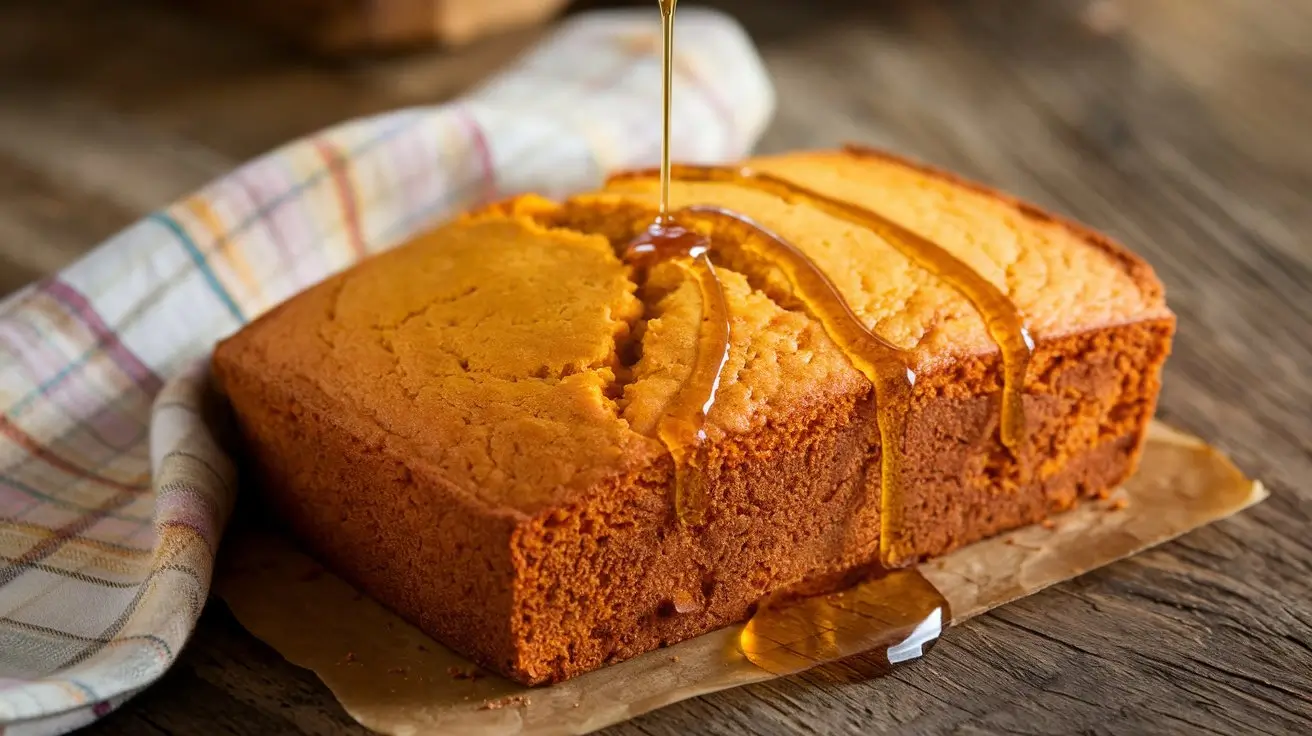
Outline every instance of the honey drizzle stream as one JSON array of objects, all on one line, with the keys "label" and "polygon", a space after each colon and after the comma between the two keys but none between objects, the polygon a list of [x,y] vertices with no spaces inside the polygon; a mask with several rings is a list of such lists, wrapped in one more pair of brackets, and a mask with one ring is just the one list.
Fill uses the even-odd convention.
[{"label": "honey drizzle stream", "polygon": [[675,465],[675,514],[680,523],[698,523],[704,506],[704,494],[691,464],[692,452],[706,440],[705,423],[716,397],[724,367],[728,360],[731,340],[728,310],[722,286],[709,256],[709,240],[695,231],[683,227],[669,213],[670,152],[674,18],[677,0],[659,0],[662,22],[662,130],[659,209],[655,221],[623,251],[622,259],[636,269],[635,279],[642,283],[651,266],[660,261],[672,261],[697,283],[701,300],[701,320],[692,370],[656,427],[656,434],[670,453]]},{"label": "honey drizzle stream", "polygon": [[657,224],[663,223],[668,215],[669,188],[671,171],[670,156],[673,72],[673,46],[674,22],[677,0],[658,0],[662,19],[662,133],[660,175],[660,198]]},{"label": "honey drizzle stream", "polygon": [[705,422],[716,397],[730,350],[730,331],[727,306],[721,283],[707,254],[703,253],[688,261],[676,261],[699,285],[702,307],[702,325],[699,330],[694,367],[672,405],[658,424],[657,432],[661,440],[670,450],[676,465],[675,514],[688,523],[698,523],[706,503],[704,492],[690,464],[690,451],[706,441]]}]

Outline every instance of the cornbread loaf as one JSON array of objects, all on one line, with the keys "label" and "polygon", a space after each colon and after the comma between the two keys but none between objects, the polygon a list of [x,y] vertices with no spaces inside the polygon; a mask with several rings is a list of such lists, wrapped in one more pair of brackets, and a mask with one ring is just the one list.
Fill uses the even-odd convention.
[{"label": "cornbread loaf", "polygon": [[[306,291],[220,344],[213,360],[218,383],[234,405],[262,491],[300,539],[333,569],[432,636],[487,667],[526,684],[556,681],[744,619],[763,596],[838,577],[878,560],[881,443],[872,388],[774,272],[718,264],[730,315],[730,355],[693,462],[708,492],[697,523],[680,522],[671,501],[675,464],[654,429],[691,370],[701,319],[701,296],[684,271],[666,262],[644,275],[642,287],[616,254],[656,213],[658,182],[639,175],[560,204],[525,196],[467,215]],[[858,318],[884,339],[908,351],[917,378],[910,401],[903,459],[905,518],[895,533],[906,564],[1046,517],[1112,488],[1134,470],[1175,326],[1159,283],[1146,263],[1096,233],[989,190],[874,151],[800,153],[751,161],[749,166],[872,210],[931,239],[999,287],[1019,309],[1036,343],[1024,388],[1025,433],[1013,451],[999,441],[1000,352],[971,302],[871,232],[809,206],[731,183],[672,183],[672,205],[715,204],[747,216],[792,243],[828,275]],[[751,235],[690,217],[716,243]]]}]

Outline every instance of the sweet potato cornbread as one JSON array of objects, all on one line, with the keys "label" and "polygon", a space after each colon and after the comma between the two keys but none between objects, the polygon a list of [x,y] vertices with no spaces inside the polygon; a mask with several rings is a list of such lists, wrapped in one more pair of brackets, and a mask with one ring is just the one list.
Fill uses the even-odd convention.
[{"label": "sweet potato cornbread", "polygon": [[[1106,238],[987,189],[876,152],[848,149],[748,161],[750,178],[729,169],[676,169],[669,197],[680,223],[705,239],[724,308],[687,258],[646,262],[622,257],[656,215],[659,182],[645,172],[618,177],[603,189],[559,204],[527,196],[471,214],[314,287],[219,345],[213,362],[218,381],[234,405],[265,495],[303,542],[336,571],[431,635],[491,669],[528,684],[560,680],[745,618],[761,598],[874,564],[904,565],[1043,518],[1112,487],[1132,472],[1154,405],[1175,322],[1150,267]],[[718,335],[722,353],[686,441],[671,441],[661,423],[683,411]],[[900,365],[903,393],[881,404],[875,373]],[[968,274],[935,267],[948,262],[968,267]],[[695,488],[679,505],[676,489]]]}]

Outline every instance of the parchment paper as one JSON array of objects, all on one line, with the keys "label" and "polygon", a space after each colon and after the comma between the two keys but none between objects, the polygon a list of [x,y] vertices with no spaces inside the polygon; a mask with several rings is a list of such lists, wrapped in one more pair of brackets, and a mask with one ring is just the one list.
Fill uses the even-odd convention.
[{"label": "parchment paper", "polygon": [[[528,688],[482,671],[333,576],[278,535],[249,532],[229,540],[215,589],[243,625],[293,663],[311,670],[321,678],[351,716],[366,727],[385,734],[573,734],[589,732],[687,698],[777,677],[749,662],[739,649],[739,624],[548,687]],[[967,547],[922,566],[921,573],[939,588],[950,604],[953,624],[1130,555],[1237,512],[1267,497],[1260,483],[1246,478],[1228,459],[1198,439],[1154,423],[1138,474],[1107,501],[1088,502],[1056,518],[1055,525],[1030,527]]]}]

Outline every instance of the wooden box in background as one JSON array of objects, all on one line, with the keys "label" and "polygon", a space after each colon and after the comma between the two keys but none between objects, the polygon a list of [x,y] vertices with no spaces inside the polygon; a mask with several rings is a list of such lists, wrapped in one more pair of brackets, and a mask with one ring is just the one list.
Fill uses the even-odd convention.
[{"label": "wooden box in background", "polygon": [[199,8],[240,22],[258,26],[318,52],[337,55],[369,50],[398,49],[434,45],[459,45],[485,35],[540,23],[555,16],[570,0],[187,0]]}]

